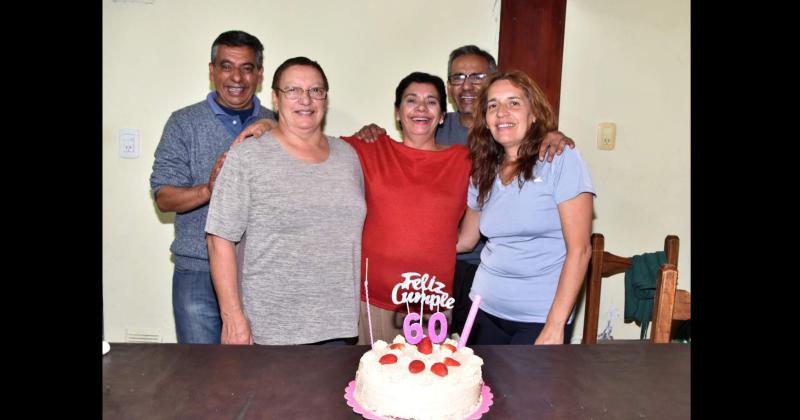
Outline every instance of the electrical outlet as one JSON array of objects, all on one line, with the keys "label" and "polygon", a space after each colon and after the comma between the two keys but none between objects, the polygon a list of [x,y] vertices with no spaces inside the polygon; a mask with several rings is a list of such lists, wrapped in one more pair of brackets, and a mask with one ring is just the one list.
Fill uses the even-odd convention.
[{"label": "electrical outlet", "polygon": [[603,150],[612,150],[615,148],[616,132],[616,124],[608,122],[598,123],[597,140],[597,145],[598,149]]},{"label": "electrical outlet", "polygon": [[119,139],[120,147],[119,151],[122,158],[131,159],[139,158],[139,148],[140,142],[139,131],[136,129],[119,129]]}]

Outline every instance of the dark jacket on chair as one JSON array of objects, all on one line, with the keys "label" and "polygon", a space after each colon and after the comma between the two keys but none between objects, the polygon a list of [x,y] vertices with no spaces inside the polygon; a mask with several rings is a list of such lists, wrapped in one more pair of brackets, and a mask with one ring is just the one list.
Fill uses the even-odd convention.
[{"label": "dark jacket on chair", "polygon": [[630,268],[625,271],[625,307],[624,312],[626,321],[634,320],[641,322],[641,330],[640,339],[646,339],[648,326],[652,317],[657,274],[660,266],[666,262],[666,255],[664,251],[656,252],[633,256]]}]

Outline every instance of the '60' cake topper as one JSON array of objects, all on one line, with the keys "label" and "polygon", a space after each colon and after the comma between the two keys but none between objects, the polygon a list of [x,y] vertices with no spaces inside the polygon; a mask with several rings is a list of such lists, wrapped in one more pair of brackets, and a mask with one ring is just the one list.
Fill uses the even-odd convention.
[{"label": "'60' cake topper", "polygon": [[[422,323],[420,314],[414,312],[409,314],[404,318],[403,329],[405,340],[411,344],[416,344],[420,342],[424,336]],[[428,335],[433,343],[439,343],[444,342],[447,337],[447,321],[445,316],[442,312],[437,312],[430,317],[428,324]],[[435,325],[440,323],[440,330],[437,335]],[[419,323],[413,323],[419,320]]]}]

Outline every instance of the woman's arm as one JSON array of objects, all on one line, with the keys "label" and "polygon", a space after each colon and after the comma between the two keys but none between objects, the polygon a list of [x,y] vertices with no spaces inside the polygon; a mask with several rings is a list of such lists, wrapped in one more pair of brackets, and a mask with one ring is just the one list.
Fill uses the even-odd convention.
[{"label": "woman's arm", "polygon": [[275,128],[278,124],[275,120],[264,118],[254,122],[250,125],[244,128],[242,132],[238,135],[234,141],[231,146],[236,145],[244,141],[245,138],[252,136],[256,137],[260,137],[264,132],[269,131]]},{"label": "woman's arm", "polygon": [[215,235],[207,234],[208,253],[212,278],[219,304],[222,321],[222,327],[221,340],[222,344],[253,344],[250,325],[243,312],[237,279],[237,266],[234,243]]},{"label": "woman's arm", "polygon": [[379,126],[374,123],[372,123],[363,127],[358,131],[351,136],[356,137],[367,143],[371,143],[375,141],[382,135],[387,134],[386,130]]},{"label": "woman's arm", "polygon": [[535,344],[564,344],[564,328],[582,285],[584,277],[591,255],[591,249],[590,240],[593,203],[593,195],[589,193],[582,193],[577,196],[558,205],[558,209],[567,250],[564,264],[561,271],[555,296],[544,327]]},{"label": "woman's arm", "polygon": [[479,224],[480,216],[480,212],[479,212],[467,207],[466,211],[461,223],[456,250],[458,253],[470,251],[474,249],[480,238]]}]

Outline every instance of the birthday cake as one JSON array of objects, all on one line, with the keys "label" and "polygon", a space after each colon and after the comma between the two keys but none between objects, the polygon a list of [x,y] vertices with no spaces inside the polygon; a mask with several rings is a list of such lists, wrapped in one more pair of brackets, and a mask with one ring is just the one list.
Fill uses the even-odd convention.
[{"label": "birthday cake", "polygon": [[427,335],[416,346],[409,343],[399,334],[390,345],[380,339],[361,357],[356,375],[354,397],[361,406],[380,416],[408,419],[463,419],[475,411],[481,404],[482,370],[483,360],[467,347],[457,348],[457,342],[447,338],[440,344],[433,344]]}]

